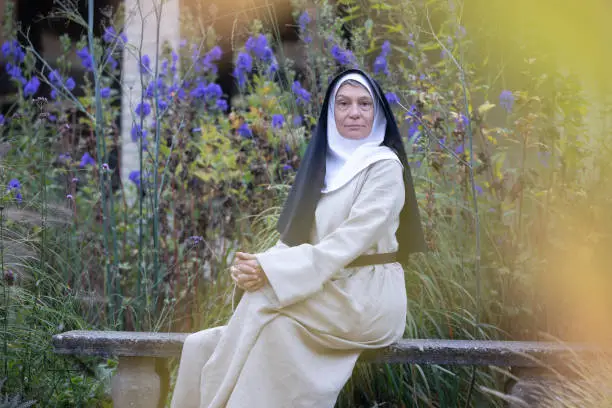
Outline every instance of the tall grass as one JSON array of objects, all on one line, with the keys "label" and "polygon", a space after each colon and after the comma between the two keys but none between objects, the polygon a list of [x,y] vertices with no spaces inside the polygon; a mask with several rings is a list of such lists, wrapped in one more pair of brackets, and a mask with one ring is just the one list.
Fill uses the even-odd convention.
[{"label": "tall grass", "polygon": [[[305,61],[291,61],[275,52],[278,75],[268,75],[273,63],[238,45],[232,52],[249,54],[254,62],[229,114],[215,107],[219,97],[197,96],[215,81],[215,30],[187,24],[187,45],[174,51],[167,47],[139,74],[144,91],[138,98],[152,110],[147,116],[133,111],[133,137],[139,148],[139,171],[129,186],[119,183],[110,153],[119,144],[116,103],[120,95],[105,90],[120,83],[111,59],[123,48],[142,62],[142,50],[121,38],[121,18],[104,22],[115,29],[115,37],[93,38],[92,14],[81,16],[63,2],[54,15],[81,25],[89,34],[76,45],[89,69],[73,90],[68,86],[70,41],[62,39],[65,55],[57,61],[45,61],[29,46],[20,65],[25,80],[37,77],[58,93],[57,100],[31,99],[19,78],[14,78],[15,101],[1,129],[10,149],[4,149],[0,165],[0,180],[9,187],[2,193],[2,289],[0,303],[6,387],[51,404],[104,404],[107,376],[114,362],[54,357],[50,350],[50,335],[73,328],[192,331],[225,323],[232,312],[232,285],[226,271],[234,250],[263,251],[276,241],[275,223],[328,84],[324,81],[340,69],[357,65],[370,71],[395,98],[393,106],[406,140],[430,253],[414,257],[405,268],[409,303],[405,337],[415,338],[486,339],[490,338],[539,339],[541,331],[574,338],[586,333],[601,340],[609,334],[595,331],[611,310],[602,297],[610,282],[604,275],[609,234],[609,190],[602,183],[610,174],[608,128],[586,134],[584,97],[576,78],[532,61],[528,51],[520,55],[525,83],[499,84],[504,72],[494,59],[483,58],[478,27],[461,28],[460,9],[443,0],[403,2],[367,9],[354,4],[341,18],[327,1],[317,1],[316,14],[303,15],[307,3],[294,2],[297,29],[305,50]],[[499,403],[480,388],[502,389],[503,377],[488,369],[411,365],[359,365],[339,398],[338,407],[404,406],[409,407],[493,406]],[[268,46],[278,46],[280,32],[272,5],[263,11],[262,19],[236,34],[235,44],[243,43],[250,35],[267,34]],[[295,80],[310,93],[308,103],[296,98]],[[272,114],[283,115],[284,125],[273,126]],[[15,35],[15,27],[5,26],[6,39]],[[18,191],[8,184],[15,177],[22,183]],[[63,81],[57,82],[49,73],[56,68]],[[351,30],[350,42],[341,35],[346,27]],[[578,309],[585,324],[569,313]],[[390,52],[383,54],[384,40],[389,40]],[[95,164],[87,162],[83,153],[90,154]],[[36,60],[45,68],[36,73]]]}]

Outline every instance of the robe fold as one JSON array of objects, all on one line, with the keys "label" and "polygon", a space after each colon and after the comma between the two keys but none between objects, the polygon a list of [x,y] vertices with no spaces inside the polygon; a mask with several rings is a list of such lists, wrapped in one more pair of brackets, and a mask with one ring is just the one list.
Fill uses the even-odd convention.
[{"label": "robe fold", "polygon": [[256,292],[245,292],[227,325],[200,331],[189,336],[183,348],[172,404],[172,408],[320,408],[333,408],[340,391],[350,376],[360,353],[365,349],[386,347],[400,338],[404,332],[407,302],[403,269],[399,263],[393,263],[351,268],[344,267],[360,255],[397,251],[396,233],[405,197],[402,165],[396,160],[382,160],[372,164],[338,190],[322,195],[317,205],[311,243],[288,247],[279,241],[274,247],[256,256],[270,283]]}]

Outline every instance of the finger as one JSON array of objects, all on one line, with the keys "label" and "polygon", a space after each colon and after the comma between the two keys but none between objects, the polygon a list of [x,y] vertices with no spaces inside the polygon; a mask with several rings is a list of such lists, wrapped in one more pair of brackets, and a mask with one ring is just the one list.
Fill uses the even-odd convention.
[{"label": "finger", "polygon": [[256,259],[256,256],[253,254],[241,252],[237,252],[236,255],[239,259],[246,260],[252,260]]},{"label": "finger", "polygon": [[240,273],[253,275],[257,275],[258,272],[256,268],[246,264],[238,264],[240,265],[236,265],[236,268]]}]

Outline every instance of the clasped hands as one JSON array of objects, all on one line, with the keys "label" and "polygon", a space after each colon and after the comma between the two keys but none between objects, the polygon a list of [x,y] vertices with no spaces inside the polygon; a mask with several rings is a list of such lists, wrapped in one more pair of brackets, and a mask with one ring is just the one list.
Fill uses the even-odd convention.
[{"label": "clasped hands", "polygon": [[231,276],[237,286],[244,290],[251,292],[261,289],[267,281],[267,278],[255,256],[255,255],[247,253],[237,252],[233,263],[230,269]]}]

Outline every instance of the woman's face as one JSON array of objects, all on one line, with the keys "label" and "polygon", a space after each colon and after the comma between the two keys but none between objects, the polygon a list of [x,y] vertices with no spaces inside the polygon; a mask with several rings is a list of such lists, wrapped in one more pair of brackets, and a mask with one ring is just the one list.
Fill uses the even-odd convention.
[{"label": "woman's face", "polygon": [[342,84],[337,92],[335,100],[334,112],[336,127],[341,136],[350,139],[361,139],[365,138],[369,135],[372,128],[374,117],[374,103],[368,91],[362,86],[358,86],[350,84]]}]

